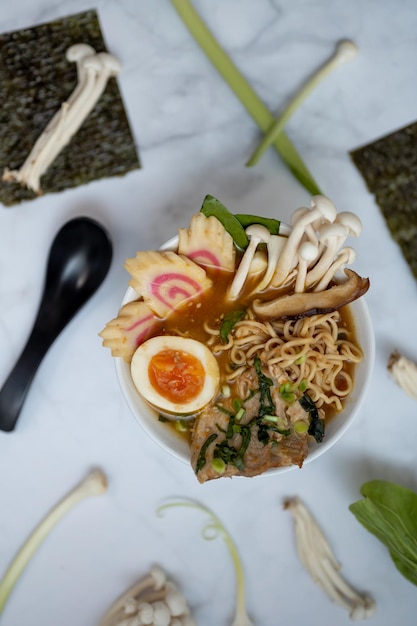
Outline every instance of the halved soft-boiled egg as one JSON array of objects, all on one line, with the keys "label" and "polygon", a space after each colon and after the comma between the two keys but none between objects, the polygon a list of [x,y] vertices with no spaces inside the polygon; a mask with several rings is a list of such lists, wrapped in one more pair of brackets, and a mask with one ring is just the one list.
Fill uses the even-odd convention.
[{"label": "halved soft-boiled egg", "polygon": [[219,387],[219,368],[213,353],[202,343],[193,339],[176,336],[163,335],[151,338],[139,346],[133,356],[131,363],[131,375],[135,386],[140,395],[150,404],[158,410],[169,416],[175,418],[179,415],[192,415],[204,408],[215,396]]}]

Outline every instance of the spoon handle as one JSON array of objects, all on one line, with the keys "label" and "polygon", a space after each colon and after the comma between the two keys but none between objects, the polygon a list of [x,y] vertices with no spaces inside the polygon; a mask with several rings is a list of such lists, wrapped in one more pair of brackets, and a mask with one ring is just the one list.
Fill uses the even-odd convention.
[{"label": "spoon handle", "polygon": [[19,358],[0,391],[0,430],[8,432],[13,431],[35,374],[45,354],[52,343],[53,339],[35,325],[27,342]]}]

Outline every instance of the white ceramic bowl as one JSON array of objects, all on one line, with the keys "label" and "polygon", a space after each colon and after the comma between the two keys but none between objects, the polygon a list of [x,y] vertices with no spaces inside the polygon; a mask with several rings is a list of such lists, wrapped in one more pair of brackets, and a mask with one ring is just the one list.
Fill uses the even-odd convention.
[{"label": "white ceramic bowl", "polygon": [[[321,455],[335,444],[352,424],[359,412],[366,394],[371,378],[374,361],[375,345],[373,327],[368,308],[363,297],[350,304],[354,319],[356,336],[364,354],[364,358],[361,363],[356,366],[354,378],[354,390],[347,400],[343,412],[331,420],[327,426],[324,441],[319,444],[312,442],[309,453],[305,463],[310,462]],[[120,358],[116,358],[116,372],[122,392],[133,415],[138,423],[153,440],[157,444],[180,461],[190,464],[190,454],[188,444],[170,428],[158,420],[157,413],[150,408],[137,392],[132,380],[130,372],[130,366]],[[130,286],[123,297],[122,305],[137,298],[137,294]],[[160,250],[175,249],[178,241],[176,236],[162,246]],[[281,468],[274,468],[265,473],[269,475],[281,473],[298,466],[290,466]]]}]

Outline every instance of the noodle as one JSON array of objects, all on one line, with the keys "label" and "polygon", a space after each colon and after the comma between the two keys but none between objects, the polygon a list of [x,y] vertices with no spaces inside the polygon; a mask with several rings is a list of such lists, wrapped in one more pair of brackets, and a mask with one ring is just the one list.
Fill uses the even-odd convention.
[{"label": "noodle", "polygon": [[338,412],[343,408],[342,400],[349,395],[353,388],[353,381],[348,365],[360,362],[363,357],[361,350],[350,338],[349,330],[340,327],[341,316],[339,311],[294,320],[263,322],[254,319],[253,313],[249,310],[241,321],[237,322],[226,345],[220,341],[219,331],[206,326],[205,329],[210,336],[209,343],[213,352],[226,354],[228,359],[228,369],[227,380],[230,384],[235,381],[253,365],[254,361],[257,356],[280,385],[288,382],[297,387],[305,380],[310,395],[318,408],[326,406]]}]

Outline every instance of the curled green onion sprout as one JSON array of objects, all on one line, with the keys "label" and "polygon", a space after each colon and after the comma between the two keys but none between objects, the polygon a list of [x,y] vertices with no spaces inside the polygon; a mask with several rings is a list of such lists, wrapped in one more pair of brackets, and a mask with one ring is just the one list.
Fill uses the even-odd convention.
[{"label": "curled green onion sprout", "polygon": [[232,626],[254,626],[247,614],[245,603],[245,592],[244,573],[242,564],[238,550],[231,536],[223,525],[221,521],[211,510],[200,503],[193,500],[180,500],[161,505],[157,510],[157,514],[161,516],[167,510],[171,508],[182,507],[186,507],[193,508],[202,512],[208,516],[209,520],[204,526],[202,531],[202,535],[205,540],[211,540],[222,537],[226,545],[232,560],[236,575],[237,585],[236,610],[235,617]]}]

